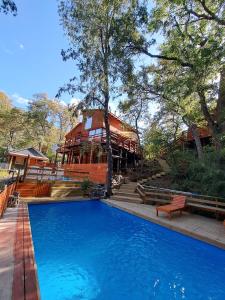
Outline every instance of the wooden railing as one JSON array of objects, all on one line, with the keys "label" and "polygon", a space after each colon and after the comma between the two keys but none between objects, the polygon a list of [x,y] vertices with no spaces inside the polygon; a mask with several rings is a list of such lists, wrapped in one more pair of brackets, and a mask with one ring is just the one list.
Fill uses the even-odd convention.
[{"label": "wooden railing", "polygon": [[192,210],[202,211],[206,211],[214,213],[217,215],[225,215],[225,198],[214,197],[205,195],[198,195],[191,193],[180,191],[149,186],[138,184],[136,188],[142,199],[145,204],[155,204],[157,205],[170,203],[173,195],[186,195],[186,206]]},{"label": "wooden railing", "polygon": [[[82,143],[83,142],[93,142],[106,143],[106,134],[107,133],[103,132],[99,134],[97,134],[92,136],[82,135],[73,139],[69,140],[66,141],[65,144],[58,149],[58,152],[64,152],[67,147],[70,147],[78,145]],[[137,142],[132,140],[128,137],[123,136],[117,133],[111,131],[110,133],[111,139],[112,144],[116,144],[130,151],[131,152],[139,152],[139,148]]]},{"label": "wooden railing", "polygon": [[7,186],[6,184],[2,191],[0,191],[0,218],[2,217],[4,213],[7,206],[7,203],[10,195],[12,195],[14,191],[16,183],[15,182],[10,184]]}]

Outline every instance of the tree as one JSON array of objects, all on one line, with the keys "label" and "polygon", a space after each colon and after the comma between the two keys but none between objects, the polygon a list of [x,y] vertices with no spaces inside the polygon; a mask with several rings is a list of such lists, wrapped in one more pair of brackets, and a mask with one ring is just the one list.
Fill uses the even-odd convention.
[{"label": "tree", "polygon": [[62,51],[62,55],[64,60],[72,59],[76,61],[80,72],[80,78],[78,86],[75,83],[77,79],[73,78],[68,85],[60,89],[59,94],[65,91],[69,91],[72,95],[77,91],[83,92],[86,95],[78,108],[88,108],[95,106],[103,108],[106,133],[106,146],[108,167],[107,180],[107,194],[111,195],[112,173],[112,151],[109,124],[109,103],[113,98],[117,91],[120,83],[119,79],[122,77],[127,68],[132,68],[132,64],[125,51],[124,42],[122,38],[123,34],[129,30],[127,25],[135,26],[131,22],[131,18],[134,14],[135,9],[137,5],[137,1],[129,1],[117,0],[113,1],[103,0],[99,1],[95,0],[73,0],[65,0],[60,2],[59,9],[59,14],[65,31],[70,41],[71,47],[66,51]]},{"label": "tree", "polygon": [[50,130],[53,124],[53,122],[50,123],[49,120],[51,113],[49,109],[49,103],[48,96],[45,94],[34,94],[34,99],[29,102],[28,111],[28,119],[30,123],[30,133],[33,137],[33,138],[36,144],[37,142],[38,148],[41,152],[44,145],[45,147],[46,143],[46,138],[50,136]]},{"label": "tree", "polygon": [[156,90],[160,91],[160,96],[159,94],[158,100],[160,104],[160,118],[162,118],[162,115],[168,114],[172,114],[187,126],[190,131],[191,131],[194,138],[199,159],[203,157],[203,150],[198,132],[197,127],[205,127],[207,124],[201,111],[201,108],[199,102],[199,98],[197,93],[190,93],[189,88],[187,82],[186,74],[180,72],[180,68],[175,66],[168,66],[166,62],[165,62],[155,67],[154,84]]},{"label": "tree", "polygon": [[10,109],[12,110],[2,111],[0,113],[0,132],[2,148],[3,146],[7,152],[10,148],[14,148],[15,147],[19,144],[23,145],[24,140],[23,136],[23,132],[25,120],[25,115],[23,111],[19,109],[15,108]]},{"label": "tree", "polygon": [[0,13],[2,12],[6,14],[11,13],[15,16],[17,15],[17,7],[14,1],[10,0],[0,0]]},{"label": "tree", "polygon": [[10,99],[4,92],[0,91],[0,109],[1,113],[3,111],[7,111],[11,109],[12,108],[12,104]]},{"label": "tree", "polygon": [[143,133],[143,125],[140,124],[146,123],[145,124],[149,122],[149,109],[148,105],[150,100],[154,99],[150,98],[149,91],[144,88],[146,85],[146,81],[148,81],[146,77],[146,72],[140,72],[137,74],[128,74],[128,78],[124,78],[124,84],[123,91],[128,95],[128,99],[119,102],[118,108],[121,113],[122,118],[128,123],[136,129],[138,139],[139,147],[141,147],[141,137]]},{"label": "tree", "polygon": [[[127,48],[135,55],[146,55],[151,58],[154,58],[161,62],[167,62],[167,66],[175,66],[180,68],[180,73],[186,73],[186,85],[189,89],[189,94],[197,93],[202,113],[210,128],[217,148],[221,148],[221,136],[223,136],[225,131],[225,86],[224,82],[225,78],[224,53],[225,42],[224,38],[225,30],[225,12],[223,0],[211,1],[198,0],[178,1],[165,1],[157,0],[155,6],[151,12],[149,20],[145,24],[149,35],[140,35],[138,39],[133,39],[129,36],[127,43]],[[163,35],[165,41],[161,44],[159,53],[152,53],[152,47],[157,42],[152,37],[155,33],[159,33]],[[214,111],[209,110],[213,101],[216,107]],[[218,83],[218,76],[220,79]]]},{"label": "tree", "polygon": [[49,100],[48,104],[50,112],[50,117],[58,130],[58,144],[62,144],[64,142],[65,134],[74,127],[77,123],[77,119],[74,115],[72,111],[70,105],[66,106],[56,99],[52,100]]}]

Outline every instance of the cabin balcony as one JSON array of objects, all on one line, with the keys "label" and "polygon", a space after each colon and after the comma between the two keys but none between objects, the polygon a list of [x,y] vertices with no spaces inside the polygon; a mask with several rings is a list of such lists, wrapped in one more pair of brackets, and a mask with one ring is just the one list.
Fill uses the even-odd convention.
[{"label": "cabin balcony", "polygon": [[[84,142],[97,143],[105,144],[106,142],[106,134],[105,130],[101,130],[99,133],[95,134],[83,135],[82,134],[76,137],[69,139],[67,139],[64,145],[58,148],[57,152],[59,153],[63,153],[67,152],[71,150],[71,148],[78,146]],[[119,134],[115,132],[111,131],[110,134],[112,144],[114,144],[121,148],[122,148],[132,153],[137,153],[137,155],[140,151],[137,142],[126,136]]]}]

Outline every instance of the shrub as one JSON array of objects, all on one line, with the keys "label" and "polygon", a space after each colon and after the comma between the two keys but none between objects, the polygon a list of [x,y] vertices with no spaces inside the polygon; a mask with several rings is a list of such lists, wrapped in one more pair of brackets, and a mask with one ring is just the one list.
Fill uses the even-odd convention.
[{"label": "shrub", "polygon": [[172,184],[172,188],[186,191],[199,193],[207,195],[224,197],[225,195],[225,150],[217,151],[207,146],[204,150],[204,156],[202,160],[199,160],[196,155],[194,151],[176,151],[176,153],[173,153],[173,157],[168,158],[170,163],[171,169]]},{"label": "shrub", "polygon": [[84,179],[82,183],[81,184],[81,189],[84,195],[86,195],[93,184],[89,179]]}]

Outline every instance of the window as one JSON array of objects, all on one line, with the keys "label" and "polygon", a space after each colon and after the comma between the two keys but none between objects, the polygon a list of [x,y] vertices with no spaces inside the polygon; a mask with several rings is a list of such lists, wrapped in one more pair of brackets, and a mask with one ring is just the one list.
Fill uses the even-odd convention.
[{"label": "window", "polygon": [[89,133],[89,137],[91,137],[95,135],[95,130],[90,130]]},{"label": "window", "polygon": [[98,128],[98,130],[97,128],[95,134],[97,135],[101,135],[102,133],[102,128]]},{"label": "window", "polygon": [[92,117],[88,117],[85,123],[85,130],[87,130],[91,128],[92,126]]}]

